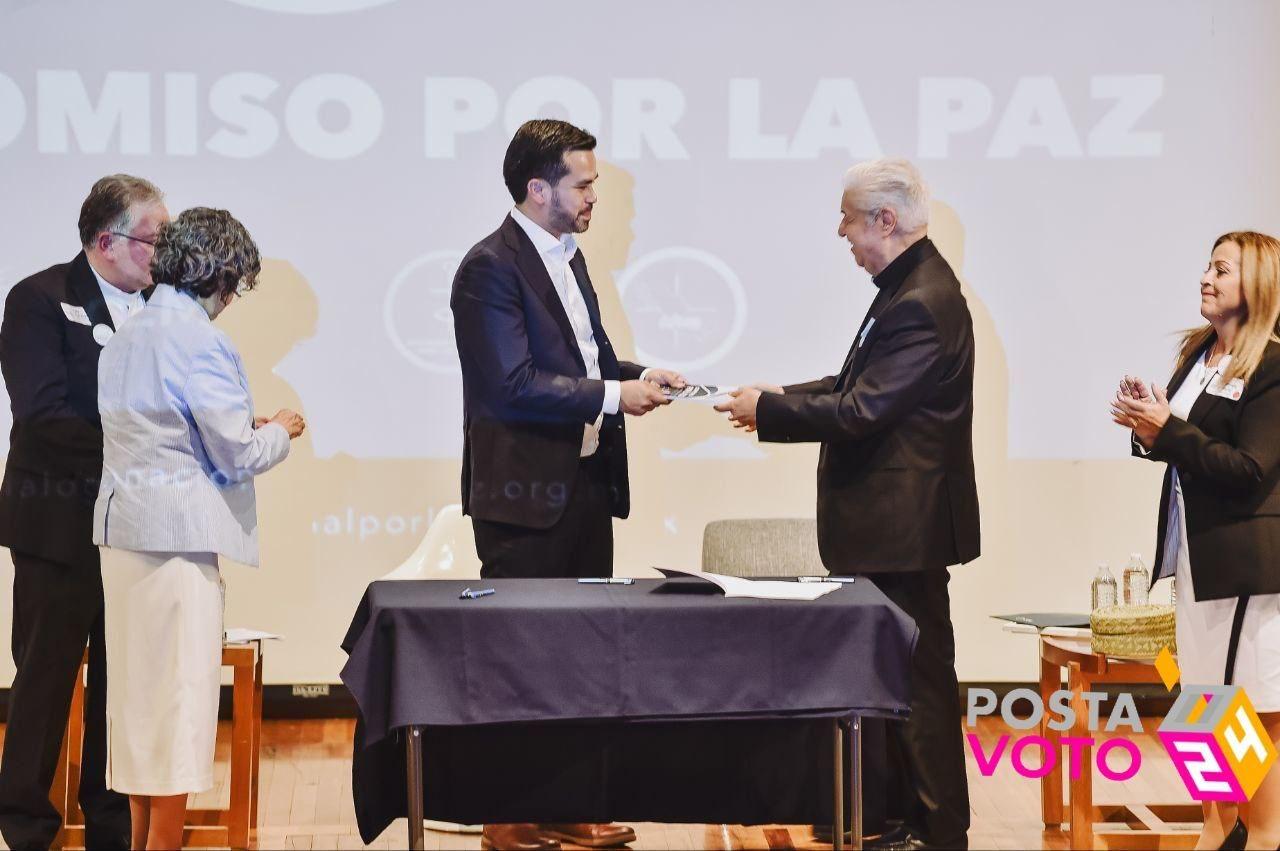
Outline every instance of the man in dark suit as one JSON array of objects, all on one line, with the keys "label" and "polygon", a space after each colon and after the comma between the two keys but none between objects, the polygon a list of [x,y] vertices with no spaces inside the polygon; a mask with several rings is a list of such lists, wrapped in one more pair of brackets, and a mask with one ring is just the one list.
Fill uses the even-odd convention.
[{"label": "man in dark suit", "polygon": [[[520,126],[506,152],[502,174],[515,206],[499,228],[468,251],[454,278],[451,300],[464,389],[463,509],[471,517],[483,577],[599,577],[612,575],[612,518],[629,515],[629,494],[623,414],[641,415],[668,401],[661,387],[684,387],[684,379],[675,372],[619,361],[602,326],[599,303],[573,234],[587,231],[596,200],[595,137],[563,121],[535,120]],[[587,847],[607,847],[635,840],[634,831],[621,825],[488,825],[482,838],[486,848],[550,849],[562,838]]]},{"label": "man in dark suit", "polygon": [[83,204],[78,222],[83,251],[68,263],[54,266],[17,283],[7,296],[0,336],[0,362],[14,421],[0,500],[0,544],[9,548],[14,566],[12,652],[17,670],[10,693],[6,734],[0,768],[0,832],[11,849],[49,848],[62,822],[49,797],[75,679],[87,643],[89,658],[79,802],[85,814],[86,845],[91,848],[128,848],[131,840],[128,799],[106,788],[106,676],[103,637],[103,597],[98,552],[91,540],[91,521],[102,465],[102,435],[97,405],[97,369],[100,350],[120,324],[143,305],[144,291],[150,287],[151,246],[168,215],[160,191],[148,181],[117,174],[97,181]]},{"label": "man in dark suit", "polygon": [[858,164],[846,176],[839,235],[848,241],[856,262],[871,274],[878,291],[839,373],[824,379],[785,387],[762,385],[744,389],[716,410],[728,411],[736,426],[756,430],[764,442],[821,442],[818,470],[817,529],[822,560],[832,574],[866,574],[888,597],[916,621],[920,633],[913,661],[911,719],[891,727],[912,799],[906,802],[905,825],[879,841],[880,847],[964,847],[970,821],[946,567],[975,559],[979,554],[979,521],[972,449],[974,346],[971,318],[955,274],[927,236],[929,196],[917,170],[908,161],[887,159]]}]

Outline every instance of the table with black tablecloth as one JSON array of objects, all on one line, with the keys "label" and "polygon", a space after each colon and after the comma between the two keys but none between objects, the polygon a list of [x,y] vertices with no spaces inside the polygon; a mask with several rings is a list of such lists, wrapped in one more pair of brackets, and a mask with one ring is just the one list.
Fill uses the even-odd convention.
[{"label": "table with black tablecloth", "polygon": [[[410,840],[416,846],[413,818],[423,813],[430,818],[464,823],[636,821],[726,823],[825,823],[839,812],[841,775],[826,761],[843,752],[832,721],[851,727],[861,717],[904,718],[909,706],[909,661],[916,637],[915,624],[867,581],[854,582],[812,602],[727,598],[714,586],[698,580],[638,580],[632,585],[579,584],[574,579],[378,581],[369,585],[342,645],[350,657],[340,676],[360,707],[353,756],[353,792],[361,837],[370,842],[397,817],[410,815]],[[464,587],[495,589],[497,593],[476,599],[459,599]]]}]

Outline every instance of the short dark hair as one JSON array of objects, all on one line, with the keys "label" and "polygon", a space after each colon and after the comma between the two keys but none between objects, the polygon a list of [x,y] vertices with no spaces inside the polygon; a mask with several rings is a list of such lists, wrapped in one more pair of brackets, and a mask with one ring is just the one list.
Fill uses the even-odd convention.
[{"label": "short dark hair", "polygon": [[202,298],[217,294],[223,298],[252,289],[256,286],[261,264],[258,248],[244,226],[226,210],[198,207],[185,211],[159,230],[151,266],[152,280]]},{"label": "short dark hair", "polygon": [[163,201],[163,195],[155,185],[145,179],[125,174],[113,174],[97,180],[82,205],[78,222],[79,233],[82,246],[89,246],[99,234],[105,231],[127,231],[131,224],[130,210],[134,204]]},{"label": "short dark hair", "polygon": [[529,180],[541,178],[553,186],[569,171],[563,156],[571,151],[592,151],[598,142],[593,135],[567,122],[551,119],[536,119],[525,122],[518,128],[507,149],[503,164],[504,181],[515,203],[523,203],[527,196]]}]

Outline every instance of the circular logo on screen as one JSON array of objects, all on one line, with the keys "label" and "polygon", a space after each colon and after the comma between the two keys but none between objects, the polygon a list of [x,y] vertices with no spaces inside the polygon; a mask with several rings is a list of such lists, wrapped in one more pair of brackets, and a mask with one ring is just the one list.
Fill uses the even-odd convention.
[{"label": "circular logo on screen", "polygon": [[671,247],[646,254],[631,264],[619,275],[617,284],[624,308],[633,330],[637,356],[641,362],[687,371],[702,369],[717,363],[731,351],[741,337],[746,324],[747,308],[745,293],[737,276],[727,264],[710,253],[695,248]]},{"label": "circular logo on screen", "polygon": [[396,0],[229,0],[239,5],[269,11],[296,14],[331,14],[362,10],[394,2]]},{"label": "circular logo on screen", "polygon": [[412,261],[399,272],[392,281],[384,299],[383,312],[384,324],[391,343],[409,362],[429,372],[455,374],[459,372],[458,357],[454,338],[452,314],[449,303],[453,277],[463,257],[462,251],[443,250],[429,253]]}]

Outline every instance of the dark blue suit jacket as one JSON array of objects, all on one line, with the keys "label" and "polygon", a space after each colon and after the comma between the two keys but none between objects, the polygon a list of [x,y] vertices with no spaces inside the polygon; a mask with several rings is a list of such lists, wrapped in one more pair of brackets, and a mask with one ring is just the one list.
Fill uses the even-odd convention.
[{"label": "dark blue suit jacket", "polygon": [[[571,494],[577,474],[584,424],[595,421],[604,403],[604,380],[638,379],[642,367],[618,360],[601,324],[599,304],[580,250],[570,264],[587,305],[598,350],[601,379],[589,379],[570,321],[536,248],[510,215],[498,229],[478,243],[466,254],[453,280],[451,302],[464,388],[463,510],[475,518],[533,528],[549,528],[559,520]],[[630,513],[623,415],[605,416],[598,453],[609,469],[611,512],[619,518]]]}]

